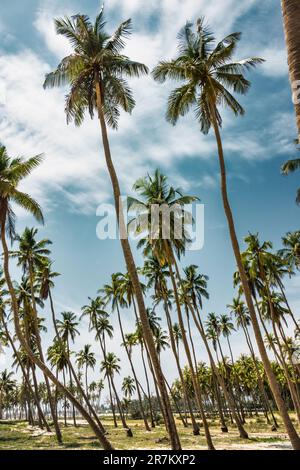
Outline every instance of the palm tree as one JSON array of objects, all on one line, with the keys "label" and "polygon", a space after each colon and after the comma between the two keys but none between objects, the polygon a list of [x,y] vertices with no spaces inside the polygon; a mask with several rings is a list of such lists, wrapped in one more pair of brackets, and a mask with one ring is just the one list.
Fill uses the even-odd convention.
[{"label": "palm tree", "polygon": [[179,33],[179,54],[173,61],[161,61],[153,72],[155,80],[163,82],[168,78],[184,81],[183,85],[172,92],[169,98],[166,118],[175,125],[179,117],[185,115],[193,106],[202,132],[208,133],[212,125],[217,143],[221,180],[221,190],[224,209],[228,224],[231,242],[251,319],[257,344],[273,394],[294,449],[300,449],[300,439],[289,416],[269,360],[260,329],[253,302],[250,289],[241,256],[232,212],[228,196],[226,169],[220,128],[222,124],[222,118],[218,108],[223,105],[237,115],[244,115],[244,110],[229,90],[245,95],[251,84],[243,75],[246,70],[250,69],[263,62],[261,58],[251,58],[236,62],[232,58],[241,35],[240,33],[233,33],[227,36],[215,46],[215,39],[204,22],[204,18],[199,18],[194,32],[192,23],[187,23]]},{"label": "palm tree", "polygon": [[[152,431],[148,423],[145,412],[143,407],[141,394],[140,387],[135,369],[133,363],[132,358],[124,332],[121,318],[120,307],[127,307],[128,305],[124,297],[126,294],[130,301],[132,298],[132,293],[128,289],[128,282],[130,280],[120,273],[116,273],[111,275],[111,284],[107,284],[99,291],[104,295],[106,300],[111,302],[112,307],[112,311],[116,310],[122,339],[123,343],[130,365],[135,382],[136,389],[138,396],[139,405],[141,414],[144,422],[145,428],[148,431]],[[132,289],[130,281],[129,289]]]},{"label": "palm tree", "polygon": [[161,352],[170,347],[169,343],[169,339],[167,333],[161,328],[157,328],[159,329],[156,329],[154,334],[156,350],[159,357],[160,359],[161,357]]},{"label": "palm tree", "polygon": [[[300,10],[300,6],[298,0],[281,0],[282,11],[286,42],[288,54],[288,59],[290,80],[293,91],[297,97],[296,93],[299,91],[300,69],[300,63],[299,59],[300,53],[300,37],[299,30]],[[294,101],[299,140],[300,138],[300,106],[299,99]]]},{"label": "palm tree", "polygon": [[122,409],[121,402],[117,392],[114,380],[115,373],[119,374],[121,369],[119,364],[120,360],[117,356],[113,353],[108,352],[105,359],[101,363],[100,367],[100,371],[106,375],[104,376],[109,376],[117,403],[121,420],[123,426],[127,431],[127,437],[133,437],[132,431],[127,425]]},{"label": "palm tree", "polygon": [[96,360],[95,355],[91,350],[91,345],[87,344],[86,344],[82,350],[77,353],[76,357],[77,357],[76,361],[80,369],[84,367],[85,369],[85,377],[86,393],[88,397],[89,395],[88,380],[88,369],[90,368],[94,369],[96,364]]},{"label": "palm tree", "polygon": [[[63,376],[63,383],[66,388],[66,376],[65,371],[68,367],[68,363],[66,359],[66,350],[65,346],[56,339],[55,339],[52,345],[48,349],[47,354],[47,358],[52,368],[56,368],[56,373],[57,375],[61,372]],[[64,413],[64,420],[65,428],[67,425],[67,400],[65,395],[64,398],[64,403],[63,407]],[[56,398],[58,394],[56,389]]]},{"label": "palm tree", "polygon": [[179,350],[179,345],[182,340],[182,334],[180,326],[178,323],[174,323],[172,327],[172,329],[176,346],[177,352],[178,354]]},{"label": "palm tree", "polygon": [[102,392],[104,389],[104,382],[102,378],[100,379],[99,380],[97,384],[97,388],[99,397],[98,401],[99,407],[99,411],[101,408],[101,396]]},{"label": "palm tree", "polygon": [[167,420],[172,448],[180,450],[181,447],[160,364],[156,352],[153,338],[147,317],[143,294],[131,248],[126,233],[126,228],[122,208],[120,187],[117,174],[112,160],[107,130],[107,124],[116,130],[121,108],[129,113],[133,110],[135,103],[130,89],[126,81],[126,77],[138,77],[149,72],[144,64],[131,60],[122,54],[126,38],[131,34],[131,19],[121,23],[112,36],[108,35],[105,31],[105,25],[102,8],[93,25],[86,15],[77,15],[70,18],[56,19],[55,23],[57,34],[62,35],[68,39],[74,49],[74,53],[63,59],[55,71],[46,76],[44,87],[53,87],[67,84],[71,87],[66,102],[67,121],[74,120],[76,125],[80,125],[83,121],[86,110],[92,118],[96,109],[99,119],[106,164],[110,177],[113,190],[116,213],[121,237],[121,244],[127,268],[133,284],[145,341],[147,343]]},{"label": "palm tree", "polygon": [[[96,331],[95,339],[99,341],[101,350],[105,361],[107,353],[106,342],[106,337],[111,338],[113,337],[113,327],[108,319],[109,315],[104,309],[105,302],[102,298],[98,297],[96,303],[96,311],[94,308],[88,309],[90,317],[90,329]],[[107,373],[106,377],[108,383],[111,408],[113,414],[114,426],[117,427],[117,421],[115,413],[115,407],[113,402],[110,376]],[[87,315],[87,311],[84,307],[82,316]]]},{"label": "palm tree", "polygon": [[282,238],[283,248],[279,252],[279,256],[283,257],[292,272],[294,268],[300,269],[300,231],[296,231],[294,232],[289,232]]},{"label": "palm tree", "polygon": [[[68,364],[70,384],[71,390],[73,387],[72,371],[74,376],[74,372],[70,363],[71,352],[70,351],[70,339],[74,343],[76,335],[80,334],[76,327],[80,324],[76,320],[76,315],[72,312],[61,312],[62,320],[57,320],[56,324],[58,335],[62,341],[62,342],[66,344],[66,352],[68,360]],[[73,404],[72,406],[73,418],[74,426],[77,426],[76,422],[75,409]],[[56,274],[54,273],[52,276]]]},{"label": "palm tree", "polygon": [[[28,277],[28,281],[31,297],[31,304],[30,308],[34,334],[35,336],[38,350],[41,360],[45,363],[40,335],[38,326],[39,320],[37,308],[37,303],[35,293],[35,283],[37,270],[41,268],[50,253],[48,246],[52,242],[46,238],[39,241],[35,240],[39,229],[26,227],[21,236],[15,236],[19,243],[18,250],[11,253],[11,256],[18,258],[18,265],[22,267],[23,271]],[[58,442],[62,443],[62,438],[57,419],[53,402],[49,380],[46,374],[44,374],[52,417]]]},{"label": "palm tree", "polygon": [[231,320],[229,316],[225,314],[221,314],[219,317],[219,321],[220,333],[226,338],[228,346],[230,353],[232,364],[234,364],[233,354],[229,338],[232,333],[235,329],[234,325]]},{"label": "palm tree", "polygon": [[[213,445],[201,400],[201,393],[197,379],[187,338],[184,325],[176,279],[181,284],[179,269],[175,256],[176,253],[178,260],[185,251],[186,246],[190,239],[188,231],[188,227],[194,222],[191,213],[186,210],[184,206],[199,199],[195,196],[188,196],[183,194],[181,190],[169,186],[166,176],[157,169],[152,177],[149,173],[147,177],[140,179],[135,183],[134,188],[144,199],[129,198],[129,209],[133,210],[137,208],[137,214],[129,221],[129,229],[136,234],[142,233],[142,237],[138,243],[138,247],[144,247],[143,253],[145,256],[152,254],[158,261],[162,267],[166,264],[168,268],[172,285],[178,317],[178,321],[182,331],[184,347],[190,369],[195,390],[198,407],[203,420],[206,438],[209,449],[213,450]],[[159,214],[153,216],[153,207],[159,207]],[[169,216],[165,218],[166,208]]]},{"label": "palm tree", "polygon": [[3,419],[2,412],[3,407],[5,399],[6,400],[8,400],[9,394],[15,389],[16,385],[16,381],[12,378],[14,374],[6,369],[4,371],[0,373],[0,419]]},{"label": "palm tree", "polygon": [[132,397],[132,396],[136,390],[135,381],[132,377],[128,376],[126,377],[124,377],[122,384],[122,390],[124,394],[125,398],[131,399]]}]

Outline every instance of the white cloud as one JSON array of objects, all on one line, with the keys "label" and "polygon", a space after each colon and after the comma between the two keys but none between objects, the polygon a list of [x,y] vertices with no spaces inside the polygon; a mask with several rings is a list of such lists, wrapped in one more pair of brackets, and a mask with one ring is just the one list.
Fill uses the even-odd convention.
[{"label": "white cloud", "polygon": [[[51,209],[57,192],[66,197],[71,210],[80,210],[84,212],[94,212],[98,203],[108,198],[111,191],[105,167],[98,123],[87,120],[81,128],[66,125],[64,113],[64,90],[43,90],[42,85],[45,73],[52,70],[45,59],[30,50],[20,50],[19,53],[0,55],[0,88],[4,84],[6,88],[6,102],[0,109],[0,138],[7,146],[11,154],[23,154],[28,155],[45,152],[45,161],[26,182],[24,188],[37,197],[46,208]],[[176,176],[176,162],[181,159],[195,157],[205,159],[210,158],[215,149],[213,136],[202,136],[192,115],[180,121],[175,129],[165,122],[164,116],[167,97],[172,85],[159,86],[149,77],[131,81],[137,104],[132,116],[122,115],[118,133],[110,132],[113,157],[120,177],[123,192],[128,191],[136,178],[155,167],[168,168],[168,173]],[[236,19],[250,9],[258,1],[220,0],[210,4],[203,0],[199,2],[174,0],[150,1],[141,9],[139,1],[125,0],[121,1],[111,0],[105,7],[113,13],[118,4],[118,12],[123,18],[132,15],[135,20],[134,26],[137,30],[128,43],[126,52],[137,60],[144,60],[151,68],[160,58],[174,55],[176,44],[176,33],[186,18],[194,18],[200,14],[206,14],[219,37],[228,32]],[[70,48],[63,38],[56,36],[53,25],[53,17],[72,13],[56,3],[47,2],[45,7],[38,11],[34,26],[42,37],[49,52],[53,54],[55,63],[70,52]],[[262,152],[262,148],[252,135],[245,139],[233,137],[225,140],[225,149],[239,152],[245,158],[256,159]],[[198,175],[202,187],[213,188],[214,184],[208,175]],[[155,32],[150,30],[149,19],[153,12],[158,13],[159,21]],[[234,126],[225,113],[224,126]],[[181,177],[182,186],[188,187],[188,183]],[[224,14],[232,12],[225,23]]]},{"label": "white cloud", "polygon": [[260,51],[261,58],[262,56],[266,61],[262,66],[262,70],[265,75],[273,77],[275,76],[278,77],[287,76],[288,72],[287,56],[286,49],[282,47],[276,48],[272,47],[268,47]]}]

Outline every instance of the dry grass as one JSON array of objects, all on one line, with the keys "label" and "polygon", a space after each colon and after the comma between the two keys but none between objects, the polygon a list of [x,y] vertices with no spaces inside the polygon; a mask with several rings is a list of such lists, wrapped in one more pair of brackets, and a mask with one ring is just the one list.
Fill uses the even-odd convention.
[{"label": "dry grass", "polygon": [[[76,428],[70,424],[67,428],[62,425],[63,438],[64,442],[63,446],[58,446],[53,433],[49,434],[38,429],[29,427],[27,423],[18,421],[10,422],[1,421],[0,426],[0,450],[37,449],[79,449],[83,450],[100,449],[99,444],[89,427],[83,422]],[[261,416],[247,420],[246,428],[249,433],[249,440],[241,440],[235,428],[229,426],[229,433],[225,434],[221,432],[217,422],[210,422],[210,428],[214,444],[217,449],[236,449],[266,449],[279,450],[291,448],[288,438],[281,423],[279,430],[274,433]],[[149,433],[144,430],[142,421],[129,421],[128,423],[132,429],[134,438],[127,437],[120,424],[116,430],[113,426],[113,422],[106,418],[102,421],[108,432],[108,437],[116,448],[121,450],[130,449],[167,449],[169,446],[164,427],[159,425]],[[203,430],[200,436],[193,436],[191,428],[184,428],[178,419],[177,422],[183,449],[206,450],[205,440]]]}]

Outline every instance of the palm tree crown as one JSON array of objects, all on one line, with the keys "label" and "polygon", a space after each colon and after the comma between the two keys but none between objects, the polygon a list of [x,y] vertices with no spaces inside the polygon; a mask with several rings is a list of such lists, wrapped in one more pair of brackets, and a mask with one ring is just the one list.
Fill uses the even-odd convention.
[{"label": "palm tree crown", "polygon": [[162,83],[168,78],[174,80],[181,81],[185,83],[174,90],[169,97],[166,117],[169,122],[175,124],[180,116],[184,116],[194,106],[196,117],[200,124],[202,133],[208,133],[215,117],[220,127],[222,123],[222,119],[218,110],[218,106],[223,105],[233,111],[235,115],[243,115],[245,111],[230,92],[232,90],[237,93],[244,94],[249,90],[250,82],[242,75],[246,70],[264,61],[258,57],[235,61],[232,58],[236,50],[237,44],[241,37],[241,33],[236,32],[227,36],[215,46],[215,38],[205,23],[205,19],[202,17],[197,20],[197,24],[187,23],[178,34],[179,45],[178,46],[179,52],[176,58],[170,61],[161,61],[153,71],[154,79]]}]

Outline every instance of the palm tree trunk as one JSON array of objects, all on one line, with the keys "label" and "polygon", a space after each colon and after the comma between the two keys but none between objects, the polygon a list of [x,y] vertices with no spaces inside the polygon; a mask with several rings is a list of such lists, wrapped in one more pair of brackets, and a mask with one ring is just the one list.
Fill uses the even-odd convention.
[{"label": "palm tree trunk", "polygon": [[11,299],[11,303],[15,330],[16,334],[21,346],[26,352],[30,360],[37,365],[46,376],[60,389],[63,394],[65,394],[78,410],[79,412],[88,423],[92,429],[101,444],[105,450],[113,450],[113,447],[104,434],[100,430],[92,418],[80,403],[60,382],[42,360],[35,355],[26,341],[22,333],[19,318],[19,311],[16,297],[9,271],[9,253],[6,241],[5,230],[5,220],[4,220],[1,227],[1,238],[4,258],[3,265],[5,278]]},{"label": "palm tree trunk", "polygon": [[172,323],[170,314],[168,306],[166,300],[164,303],[164,307],[166,314],[170,340],[171,340],[171,348],[174,355],[181,384],[184,397],[184,400],[188,407],[192,423],[193,429],[193,435],[199,435],[200,433],[199,427],[195,419],[187,389],[185,380],[184,379],[177,350],[174,336],[172,327]]},{"label": "palm tree trunk", "polygon": [[173,450],[181,450],[181,446],[179,437],[176,426],[174,417],[171,410],[170,402],[165,384],[162,370],[156,353],[154,340],[147,315],[142,291],[135,263],[127,236],[126,228],[120,199],[121,195],[118,179],[112,160],[110,150],[105,120],[102,107],[102,93],[99,78],[97,75],[96,80],[96,88],[98,115],[100,123],[105,158],[113,189],[116,212],[119,228],[122,248],[128,272],[130,276],[133,286],[138,306],[143,335],[149,351],[161,397],[163,407],[166,420],[167,429],[170,436],[171,445]]},{"label": "palm tree trunk", "polygon": [[298,132],[298,137],[300,142],[300,102],[299,95],[300,73],[300,30],[299,26],[300,22],[300,4],[298,0],[281,0],[285,36],[288,54],[288,60],[290,80],[293,91],[294,94],[297,88],[298,92],[298,103],[295,102],[295,109]]},{"label": "palm tree trunk", "polygon": [[112,375],[110,375],[111,384],[113,389],[116,400],[119,413],[123,428],[126,429],[128,438],[129,437],[133,437],[133,434],[131,430],[128,426],[126,422],[122,408],[121,402],[118,395]]},{"label": "palm tree trunk", "polygon": [[[33,271],[31,262],[29,262],[29,278],[31,294],[32,305],[33,311],[33,322],[36,339],[37,346],[40,358],[43,363],[45,363],[44,356],[42,348],[41,339],[39,330],[37,309],[36,306],[34,290]],[[56,435],[57,440],[59,444],[62,444],[62,436],[55,411],[55,407],[53,401],[49,380],[46,374],[44,374],[44,377],[47,389],[49,403],[52,417]]]},{"label": "palm tree trunk", "polygon": [[296,450],[300,450],[300,439],[290,418],[286,407],[280,393],[280,389],[272,369],[263,340],[253,303],[250,289],[246,273],[243,264],[241,256],[232,213],[228,197],[227,190],[226,168],[221,137],[215,113],[214,104],[211,108],[213,120],[213,125],[217,143],[221,177],[221,190],[224,209],[228,224],[232,246],[234,253],[246,301],[249,311],[257,344],[270,386],[278,408],[293,447]]}]

